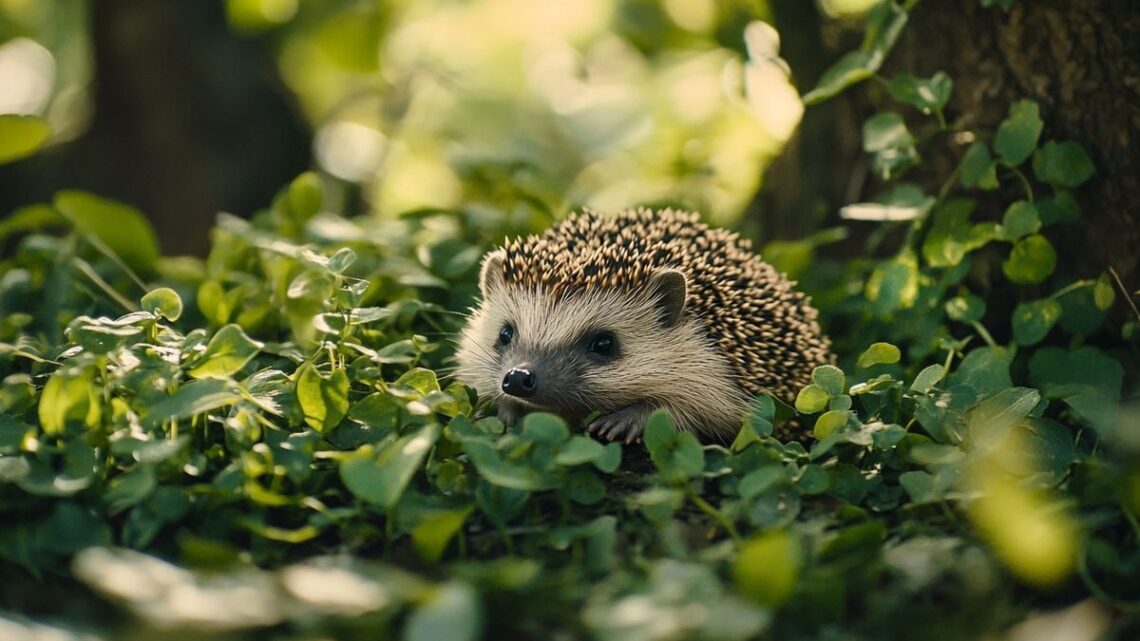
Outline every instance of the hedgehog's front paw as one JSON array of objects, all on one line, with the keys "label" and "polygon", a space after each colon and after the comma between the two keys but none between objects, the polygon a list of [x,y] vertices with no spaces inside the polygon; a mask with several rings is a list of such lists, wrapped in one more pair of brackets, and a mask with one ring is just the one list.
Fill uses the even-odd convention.
[{"label": "hedgehog's front paw", "polygon": [[635,404],[599,417],[590,423],[587,428],[588,432],[597,436],[611,441],[623,440],[627,445],[640,440],[647,420],[653,408],[645,404]]}]

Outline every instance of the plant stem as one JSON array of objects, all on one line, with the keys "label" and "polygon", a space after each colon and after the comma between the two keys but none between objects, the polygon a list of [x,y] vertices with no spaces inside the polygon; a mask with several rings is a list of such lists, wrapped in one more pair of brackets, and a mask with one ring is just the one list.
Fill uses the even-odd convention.
[{"label": "plant stem", "polygon": [[1071,292],[1083,288],[1096,285],[1095,281],[1086,279],[1074,282],[1063,288],[1055,292],[1048,297],[1049,300],[1054,300]]},{"label": "plant stem", "polygon": [[989,347],[996,347],[997,344],[988,331],[979,321],[971,321],[971,324],[975,330],[987,344]]},{"label": "plant stem", "polygon": [[688,496],[693,503],[697,507],[719,523],[736,543],[740,544],[741,538],[732,523],[718,510],[704,499],[695,491],[690,488],[688,491]]}]

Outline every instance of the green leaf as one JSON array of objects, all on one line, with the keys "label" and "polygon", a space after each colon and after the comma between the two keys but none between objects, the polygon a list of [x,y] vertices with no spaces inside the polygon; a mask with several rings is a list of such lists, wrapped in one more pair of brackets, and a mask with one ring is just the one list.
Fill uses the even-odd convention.
[{"label": "green leaf", "polygon": [[815,88],[803,95],[803,101],[807,106],[819,103],[838,94],[848,87],[858,83],[872,76],[875,70],[871,68],[872,55],[863,51],[851,51],[843,56],[822,74]]},{"label": "green leaf", "polygon": [[469,507],[461,510],[448,510],[430,515],[414,527],[411,533],[413,545],[420,558],[433,563],[438,562],[450,542],[471,513],[473,509]]},{"label": "green leaf", "polygon": [[161,287],[153,290],[144,295],[140,301],[141,306],[143,310],[171,321],[176,321],[181,317],[183,306],[180,296],[172,289],[165,287]]},{"label": "green leaf", "polygon": [[993,190],[999,186],[996,173],[996,164],[991,155],[987,146],[982,141],[976,141],[969,147],[958,168],[960,182],[963,187],[970,188],[978,187],[984,190]]},{"label": "green leaf", "polygon": [[945,72],[940,71],[927,79],[917,78],[907,73],[901,73],[896,76],[889,85],[888,90],[894,99],[912,105],[925,114],[941,110],[947,102],[951,94],[953,83],[951,79]]},{"label": "green leaf", "polygon": [[159,251],[157,238],[151,226],[141,212],[127,205],[79,191],[61,191],[54,198],[54,207],[81,233],[94,237],[132,269],[148,274],[156,271]]},{"label": "green leaf", "polygon": [[822,365],[814,368],[811,375],[813,383],[823,389],[830,397],[834,397],[842,395],[846,389],[844,372],[839,368],[832,365]]},{"label": "green leaf", "polygon": [[1035,234],[1018,241],[1012,249],[1009,258],[1001,264],[1003,272],[1010,281],[1017,284],[1035,284],[1043,281],[1052,274],[1056,265],[1056,253],[1051,243],[1043,236],[1039,234]]},{"label": "green leaf", "polygon": [[482,612],[475,590],[463,583],[448,583],[435,590],[428,599],[409,616],[403,632],[403,641],[476,641],[480,636],[482,628]]},{"label": "green leaf", "polygon": [[319,213],[323,198],[323,187],[320,177],[314,172],[304,172],[296,177],[290,184],[287,191],[287,199],[289,212],[294,221],[302,224]]},{"label": "green leaf", "polygon": [[72,370],[57,370],[48,380],[44,387],[39,401],[38,414],[40,426],[47,435],[58,435],[63,433],[68,423],[73,422],[84,424],[89,427],[99,426],[101,414],[101,405],[100,396],[89,374],[85,372]]},{"label": "green leaf", "polygon": [[[328,270],[336,274],[341,274],[349,268],[357,259],[357,253],[350,248],[345,247],[338,250],[328,261]],[[355,325],[365,321],[356,320]]]},{"label": "green leaf", "polygon": [[1001,441],[1015,425],[1028,416],[1041,400],[1041,394],[1036,389],[1011,387],[1003,390],[983,401],[969,412],[969,421],[970,437],[976,446],[981,447],[991,446]]},{"label": "green leaf", "polygon": [[977,348],[968,353],[948,380],[949,386],[966,385],[973,389],[979,397],[989,396],[1003,389],[1012,387],[1012,381],[1009,371],[1014,355],[1012,350],[998,346]]},{"label": "green leaf", "polygon": [[362,446],[351,456],[340,463],[340,476],[346,486],[356,497],[390,511],[399,500],[411,479],[438,438],[439,428],[437,424],[432,423],[398,439],[375,453],[371,445]]},{"label": "green leaf", "polygon": [[144,425],[157,426],[167,420],[187,418],[198,415],[235,403],[243,397],[233,390],[229,381],[222,379],[205,379],[190,382],[178,388],[175,393],[150,406],[144,416]]},{"label": "green leaf", "polygon": [[1120,400],[1124,376],[1124,370],[1120,362],[1094,347],[1084,346],[1070,351],[1055,347],[1040,348],[1034,353],[1029,362],[1029,378],[1031,383],[1039,388],[1048,396],[1055,396],[1061,394],[1065,388],[1074,385],[1087,385],[1100,391],[1110,403]]},{"label": "green leaf", "polygon": [[1020,345],[1028,346],[1040,342],[1060,318],[1062,313],[1062,308],[1060,303],[1052,299],[1043,299],[1026,303],[1021,303],[1015,308],[1011,320],[1014,339]]},{"label": "green leaf", "polygon": [[899,348],[889,343],[881,342],[877,342],[868,347],[859,357],[857,361],[857,367],[866,368],[880,364],[891,364],[899,362],[901,355]]},{"label": "green leaf", "polygon": [[108,485],[102,496],[102,500],[110,514],[117,514],[139,503],[151,495],[157,486],[157,480],[151,466],[137,466],[128,472],[114,478]]},{"label": "green leaf", "polygon": [[863,126],[863,150],[874,155],[873,163],[877,174],[884,179],[889,179],[900,174],[904,170],[916,164],[919,158],[914,139],[908,129],[901,115],[893,112],[880,112],[868,119]]},{"label": "green leaf", "polygon": [[812,414],[821,411],[826,407],[829,400],[829,395],[824,389],[814,384],[810,384],[799,391],[795,403],[796,410],[803,414]]},{"label": "green leaf", "polygon": [[937,502],[942,499],[942,495],[937,486],[935,476],[929,473],[921,471],[911,471],[900,474],[899,482],[912,502],[916,504],[923,504]]},{"label": "green leaf", "polygon": [[521,438],[537,443],[552,444],[559,444],[569,439],[569,431],[564,420],[556,415],[544,412],[532,412],[523,418]]},{"label": "green leaf", "polygon": [[933,213],[934,222],[923,243],[923,256],[929,265],[935,267],[953,267],[959,265],[968,253],[986,244],[997,236],[998,227],[991,223],[970,224],[970,216],[975,204],[973,200],[963,199],[956,199],[948,202]]},{"label": "green leaf", "polygon": [[922,394],[928,393],[934,386],[944,378],[947,369],[942,364],[933,364],[921,370],[914,380],[910,387],[911,391]]},{"label": "green leaf", "polygon": [[785,603],[792,595],[798,583],[802,566],[803,553],[797,540],[786,532],[778,531],[756,536],[743,544],[733,566],[733,577],[739,590],[747,597],[766,606],[775,608]]},{"label": "green leaf", "polygon": [[297,373],[296,396],[302,410],[305,422],[317,432],[323,432],[337,426],[347,413],[349,408],[348,394],[349,388],[349,378],[345,368],[337,368],[326,377],[321,375],[310,363],[306,363]]},{"label": "green leaf", "polygon": [[1102,311],[1106,311],[1111,308],[1115,301],[1116,293],[1108,274],[1102,274],[1097,280],[1094,286],[1093,295],[1095,306]]},{"label": "green leaf", "polygon": [[1095,167],[1087,154],[1079,144],[1071,141],[1059,142],[1049,141],[1033,154],[1033,170],[1038,179],[1058,188],[1072,189],[1085,183],[1096,173]]},{"label": "green leaf", "polygon": [[815,104],[833,96],[850,86],[872,76],[881,66],[897,40],[907,20],[907,13],[892,0],[883,0],[868,12],[864,39],[859,51],[851,51],[824,72],[815,88],[803,96],[803,101],[808,105]]},{"label": "green leaf", "polygon": [[1037,202],[1037,210],[1042,226],[1078,221],[1080,217],[1080,207],[1069,191],[1059,190],[1051,197]]},{"label": "green leaf", "polygon": [[238,324],[230,324],[220,328],[210,340],[204,352],[193,361],[193,365],[189,371],[190,376],[200,379],[205,378],[228,378],[237,373],[256,356],[264,344],[249,338]]},{"label": "green leaf", "polygon": [[1026,201],[1017,201],[1008,208],[1004,215],[1001,230],[1002,240],[1015,241],[1025,236],[1036,233],[1042,225],[1036,208],[1033,204]]},{"label": "green leaf", "polygon": [[555,462],[560,465],[572,466],[590,462],[594,462],[605,457],[607,451],[605,445],[586,436],[577,435],[570,438],[570,439],[555,457]]},{"label": "green leaf", "polygon": [[986,311],[986,305],[984,300],[971,294],[963,296],[957,296],[949,300],[945,303],[944,308],[948,317],[953,320],[965,323],[970,323],[979,321],[983,318]]},{"label": "green leaf", "polygon": [[663,478],[671,482],[683,482],[704,471],[704,452],[695,436],[688,432],[678,432],[671,416],[666,409],[656,410],[649,418],[645,430],[645,443],[655,466]]},{"label": "green leaf", "polygon": [[0,165],[24,158],[37,152],[47,141],[51,135],[51,127],[47,122],[40,118],[34,116],[10,114],[0,114]]},{"label": "green leaf", "polygon": [[1019,165],[1033,153],[1044,125],[1039,115],[1039,106],[1031,100],[1022,100],[1010,105],[1009,115],[1000,125],[994,140],[994,148],[1004,164],[1011,167]]},{"label": "green leaf", "polygon": [[604,499],[606,492],[606,486],[593,472],[586,469],[580,469],[571,473],[562,487],[562,491],[567,498],[581,505],[593,505]]},{"label": "green leaf", "polygon": [[917,298],[919,291],[919,272],[916,258],[909,252],[890,261],[882,263],[874,270],[866,285],[866,296],[873,303],[872,309],[876,315],[885,316],[897,310],[911,307]]},{"label": "green leaf", "polygon": [[846,410],[831,410],[821,415],[817,420],[813,430],[813,436],[818,440],[822,440],[840,431],[847,424],[850,412]]},{"label": "green leaf", "polygon": [[752,471],[745,475],[738,484],[737,491],[741,497],[747,500],[771,489],[785,480],[785,472],[783,466],[775,464],[769,464]]}]

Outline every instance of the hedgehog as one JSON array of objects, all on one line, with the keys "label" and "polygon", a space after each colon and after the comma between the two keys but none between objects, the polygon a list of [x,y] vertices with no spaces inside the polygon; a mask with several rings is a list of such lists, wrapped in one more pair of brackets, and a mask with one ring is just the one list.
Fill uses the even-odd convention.
[{"label": "hedgehog", "polygon": [[832,362],[829,343],[817,321],[818,312],[792,282],[752,251],[750,242],[729,231],[700,223],[698,214],[671,210],[637,209],[606,217],[590,210],[568,217],[543,233],[508,242],[484,256],[479,276],[480,302],[471,312],[458,340],[456,377],[475,389],[480,399],[492,399],[502,420],[509,425],[528,412],[549,411],[574,422],[590,418],[586,431],[602,438],[630,443],[640,439],[649,416],[658,408],[669,411],[678,429],[692,431],[705,440],[728,441],[737,433],[754,397],[764,392],[790,403],[816,366]]}]

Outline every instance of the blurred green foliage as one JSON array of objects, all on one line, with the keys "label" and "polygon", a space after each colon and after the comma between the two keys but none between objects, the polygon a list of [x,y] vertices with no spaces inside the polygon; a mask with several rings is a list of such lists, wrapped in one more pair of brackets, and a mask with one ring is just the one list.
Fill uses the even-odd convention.
[{"label": "blurred green foliage", "polygon": [[[1140,598],[1140,444],[1135,386],[1136,326],[1109,273],[1087,280],[1057,271],[1053,241],[1081,218],[1072,195],[1096,170],[1080,145],[1044,139],[1038,105],[1018,101],[997,131],[970,131],[960,166],[934,183],[914,177],[926,151],[949,142],[950,77],[876,76],[905,22],[907,7],[884,0],[871,11],[863,46],[840,61],[805,98],[819,101],[871,78],[868,93],[882,108],[861,129],[872,170],[886,182],[880,197],[843,208],[844,226],[763,248],[763,254],[812,293],[837,348],[839,366],[818,367],[792,408],[761,395],[731,445],[702,444],[661,413],[650,418],[643,448],[597,442],[555,416],[535,414],[513,427],[480,412],[471,391],[449,377],[453,337],[474,297],[478,258],[504,237],[541,230],[570,206],[669,202],[704,208],[714,219],[738,215],[780,138],[763,128],[745,86],[775,74],[772,30],[748,20],[745,5],[669,2],[580,3],[568,14],[543,12],[544,3],[383,3],[232,0],[225,5],[234,27],[270,40],[320,131],[316,143],[324,174],[304,173],[250,220],[220,215],[206,260],[161,257],[138,210],[75,190],[10,215],[0,229],[17,247],[0,274],[0,602],[0,636],[7,638],[314,638],[877,639],[973,639],[1001,633],[1034,611],[1096,599],[1090,625],[1103,638],[1132,639]],[[875,226],[862,257],[842,262],[819,250],[859,224]],[[374,216],[344,216],[345,180],[364,184]],[[779,442],[773,426],[792,418],[803,428],[802,442]]]}]

